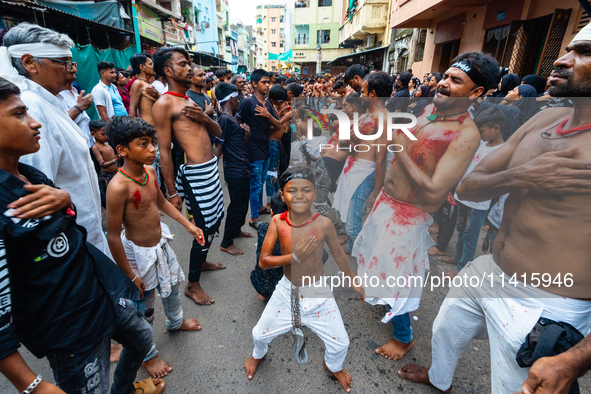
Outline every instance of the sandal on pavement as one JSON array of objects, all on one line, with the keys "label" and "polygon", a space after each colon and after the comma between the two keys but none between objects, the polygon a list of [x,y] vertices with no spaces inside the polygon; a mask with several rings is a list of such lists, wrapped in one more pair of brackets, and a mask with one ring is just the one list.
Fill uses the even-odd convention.
[{"label": "sandal on pavement", "polygon": [[249,221],[249,226],[257,230],[260,225],[261,221],[259,220],[252,222]]},{"label": "sandal on pavement", "polygon": [[[162,390],[158,390],[152,378],[148,378],[134,383],[135,390],[135,394],[160,394],[164,392],[164,387]],[[163,383],[162,379],[159,381]]]},{"label": "sandal on pavement", "polygon": [[259,216],[262,215],[269,215],[270,213],[270,209],[267,207],[266,207],[261,211],[259,211]]}]

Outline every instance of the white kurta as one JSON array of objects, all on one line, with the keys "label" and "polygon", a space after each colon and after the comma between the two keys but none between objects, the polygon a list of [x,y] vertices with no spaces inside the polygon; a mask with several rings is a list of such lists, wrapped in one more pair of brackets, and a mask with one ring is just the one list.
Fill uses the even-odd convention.
[{"label": "white kurta", "polygon": [[42,124],[41,130],[40,150],[34,154],[23,156],[21,162],[28,164],[40,170],[60,188],[65,190],[69,193],[77,211],[77,223],[85,228],[88,234],[87,241],[112,258],[102,228],[100,195],[97,177],[88,147],[88,138],[70,117],[62,100],[28,78],[25,82],[26,88],[21,95],[21,99],[26,105],[31,116]]}]

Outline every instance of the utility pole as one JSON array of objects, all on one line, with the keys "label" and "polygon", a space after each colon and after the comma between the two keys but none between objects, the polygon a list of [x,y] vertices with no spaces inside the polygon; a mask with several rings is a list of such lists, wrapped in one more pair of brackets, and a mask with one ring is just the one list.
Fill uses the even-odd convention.
[{"label": "utility pole", "polygon": [[322,57],[321,50],[322,30],[322,24],[324,20],[329,19],[331,18],[327,17],[326,17],[321,20],[319,34],[317,34],[317,56],[316,73],[317,75],[321,73],[321,69]]}]

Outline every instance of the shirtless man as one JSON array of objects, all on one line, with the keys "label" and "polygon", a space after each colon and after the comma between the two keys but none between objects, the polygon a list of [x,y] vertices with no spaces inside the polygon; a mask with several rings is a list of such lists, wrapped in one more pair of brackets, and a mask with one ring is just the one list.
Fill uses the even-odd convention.
[{"label": "shirtless man", "polygon": [[[183,48],[161,48],[153,55],[156,72],[166,76],[169,89],[154,105],[153,112],[161,158],[161,166],[169,200],[180,212],[182,208],[182,196],[184,196],[188,210],[193,216],[196,225],[204,231],[205,245],[201,245],[194,240],[191,251],[189,275],[185,294],[200,305],[210,305],[215,301],[206,294],[199,283],[201,271],[225,269],[224,265],[206,261],[208,251],[214,236],[218,229],[224,212],[223,197],[216,159],[213,154],[210,137],[221,137],[221,130],[218,124],[214,122],[193,102],[185,95],[192,78],[191,63],[189,55]],[[176,184],[171,153],[171,140],[173,136],[186,155],[187,163],[180,167]]]},{"label": "shirtless man", "polygon": [[[456,57],[438,88],[439,93],[433,102],[417,120],[417,125],[409,130],[418,140],[411,140],[398,129],[389,144],[401,144],[402,150],[396,153],[387,173],[383,188],[353,247],[352,255],[356,257],[360,276],[377,277],[379,284],[366,289],[368,296],[365,300],[372,305],[386,305],[389,311],[381,321],[385,323],[391,320],[394,326],[394,338],[386,344],[376,349],[376,353],[393,360],[397,360],[404,356],[414,345],[409,313],[418,308],[423,287],[411,281],[394,287],[387,279],[413,276],[424,279],[425,271],[429,269],[427,249],[434,243],[428,234],[428,228],[433,220],[429,212],[434,212],[448,196],[449,192],[455,187],[468,167],[480,143],[479,131],[467,111],[473,101],[495,84],[498,74],[498,63],[492,57],[476,52],[469,52]],[[370,82],[375,73],[371,73],[368,78]]]},{"label": "shirtless man", "polygon": [[[340,213],[348,238],[348,243],[345,252],[350,254],[357,237],[362,228],[362,217],[367,203],[372,206],[383,187],[386,170],[387,140],[387,133],[384,132],[377,140],[369,141],[361,140],[353,136],[350,147],[351,153],[343,170],[334,198],[333,207]],[[389,98],[392,91],[392,83],[390,75],[380,71],[367,76],[362,85],[362,99],[369,101],[369,113],[359,116],[359,131],[363,134],[375,134],[378,128],[379,114],[382,113],[382,121],[385,127],[388,113],[383,98]],[[356,144],[364,144],[356,149]],[[377,144],[377,147],[369,144]]]},{"label": "shirtless man", "polygon": [[[308,327],[322,339],[326,348],[323,366],[330,374],[334,376],[346,391],[350,392],[352,385],[351,375],[343,369],[344,362],[349,344],[349,340],[337,305],[330,288],[325,285],[319,284],[324,276],[324,267],[322,261],[323,247],[326,242],[345,277],[352,279],[352,274],[346,257],[339,246],[334,228],[329,220],[310,210],[315,197],[315,183],[313,171],[309,167],[302,165],[296,165],[286,170],[279,179],[281,196],[289,210],[273,217],[262,247],[259,265],[262,269],[283,267],[284,275],[277,285],[259,321],[253,330],[254,351],[243,366],[248,379],[253,378],[268,349],[268,344],[278,336],[291,331],[297,343],[292,350],[297,360],[302,364],[308,360],[303,341],[302,325]],[[274,257],[273,252],[278,240],[282,255]],[[353,286],[360,296],[364,296],[363,288]]]},{"label": "shirtless man", "polygon": [[[414,364],[407,365],[398,372],[401,377],[416,382],[430,384],[442,391],[450,391],[456,365],[462,353],[479,334],[487,332],[490,343],[492,393],[517,393],[528,376],[528,368],[520,368],[514,359],[518,349],[540,318],[569,323],[585,336],[589,334],[591,325],[591,247],[588,241],[588,230],[591,225],[590,183],[591,175],[591,115],[587,99],[574,99],[574,108],[548,108],[527,122],[500,148],[486,157],[464,180],[457,190],[458,197],[472,201],[482,201],[510,193],[505,203],[503,219],[491,255],[480,256],[460,271],[459,276],[491,275],[494,281],[484,282],[481,289],[452,286],[433,325],[432,364],[430,370]],[[554,97],[574,97],[591,96],[591,60],[587,57],[591,42],[591,25],[587,25],[570,43],[564,56],[555,61],[548,94]],[[546,392],[544,382],[539,382],[536,392]]]},{"label": "shirtless man", "polygon": [[139,117],[147,121],[149,124],[154,125],[154,120],[152,114],[152,109],[156,99],[151,95],[146,92],[146,89],[153,88],[150,82],[151,78],[155,75],[152,57],[145,53],[140,53],[132,56],[130,61],[134,72],[136,74],[136,78],[131,87],[130,92],[130,101],[129,116],[134,117]]}]

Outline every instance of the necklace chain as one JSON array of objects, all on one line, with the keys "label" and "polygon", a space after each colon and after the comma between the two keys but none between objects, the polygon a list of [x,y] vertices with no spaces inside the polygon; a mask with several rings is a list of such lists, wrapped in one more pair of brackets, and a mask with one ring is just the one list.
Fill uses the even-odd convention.
[{"label": "necklace chain", "polygon": [[127,174],[119,168],[118,170],[121,174],[134,182],[139,185],[142,186],[146,185],[149,179],[149,175],[144,166],[143,168],[146,178],[143,182],[141,182],[139,181]]}]

